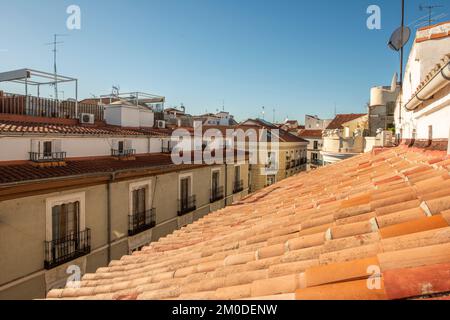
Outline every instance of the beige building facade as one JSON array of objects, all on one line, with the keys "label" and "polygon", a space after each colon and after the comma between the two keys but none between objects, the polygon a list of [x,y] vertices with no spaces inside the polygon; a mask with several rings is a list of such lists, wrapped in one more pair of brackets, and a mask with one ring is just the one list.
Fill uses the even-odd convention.
[{"label": "beige building facade", "polygon": [[[12,187],[13,189],[3,188],[0,205],[0,288],[0,299],[26,299],[43,298],[50,289],[63,287],[71,276],[76,277],[77,273],[94,272],[99,268],[107,266],[108,262],[130,253],[206,215],[238,200],[248,193],[248,165],[216,165],[180,170],[172,168],[167,172],[162,171],[150,174],[142,172],[137,177],[127,177],[123,174],[117,176],[75,179],[69,177],[57,185],[54,181],[44,181]],[[79,235],[70,234],[58,244],[52,237],[53,224],[52,215],[57,207],[77,203]],[[141,189],[146,208],[151,208],[153,216],[145,216],[139,228],[130,221],[134,215],[133,193]],[[179,202],[183,179],[187,179],[189,184],[189,197],[195,197],[194,203],[180,212]],[[215,193],[213,198],[211,187],[213,176],[218,178],[219,188],[223,188],[223,194]],[[43,182],[46,187],[32,195],[22,196],[27,188],[34,188]],[[52,246],[49,253],[46,249],[51,242]]]}]

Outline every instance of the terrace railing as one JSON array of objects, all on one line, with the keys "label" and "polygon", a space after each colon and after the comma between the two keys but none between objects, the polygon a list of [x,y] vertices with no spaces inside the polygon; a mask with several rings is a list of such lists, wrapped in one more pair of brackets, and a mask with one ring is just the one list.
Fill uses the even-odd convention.
[{"label": "terrace railing", "polygon": [[34,162],[58,162],[65,161],[66,157],[66,152],[51,152],[45,153],[47,152],[42,153],[34,152],[30,152],[30,160]]},{"label": "terrace railing", "polygon": [[[76,108],[76,102],[69,100],[62,101],[53,99],[30,96],[6,94],[0,94],[0,113],[6,114],[25,115],[41,117],[45,117],[71,119],[77,119]],[[100,121],[104,120],[104,110],[103,106],[91,104],[78,103],[78,116],[82,113],[94,114],[95,119]]]},{"label": "terrace railing", "polygon": [[178,216],[182,216],[186,214],[196,210],[196,196],[194,195],[189,197],[178,200]]}]

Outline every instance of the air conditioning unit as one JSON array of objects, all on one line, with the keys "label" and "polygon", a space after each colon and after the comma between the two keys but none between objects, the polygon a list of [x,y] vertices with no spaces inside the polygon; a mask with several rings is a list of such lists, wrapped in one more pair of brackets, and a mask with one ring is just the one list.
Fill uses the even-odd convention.
[{"label": "air conditioning unit", "polygon": [[156,127],[159,128],[163,129],[166,128],[166,122],[162,120],[157,120],[156,123]]},{"label": "air conditioning unit", "polygon": [[94,114],[92,114],[82,113],[80,116],[80,123],[85,124],[94,124],[95,119]]}]

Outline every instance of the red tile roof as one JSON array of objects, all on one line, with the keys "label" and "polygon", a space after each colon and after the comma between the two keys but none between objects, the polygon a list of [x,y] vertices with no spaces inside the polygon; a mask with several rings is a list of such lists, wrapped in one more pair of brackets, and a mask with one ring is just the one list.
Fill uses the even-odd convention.
[{"label": "red tile roof", "polygon": [[13,120],[0,120],[0,134],[54,134],[77,135],[101,135],[136,136],[152,135],[159,136],[165,136],[170,135],[171,130],[167,129],[145,128],[129,128],[107,125],[90,125],[72,124],[53,122],[46,123],[42,122],[15,121]]},{"label": "red tile roof", "polygon": [[423,152],[402,147],[364,154],[335,164],[289,178],[256,193],[230,206],[210,214],[131,255],[125,256],[94,273],[83,275],[80,288],[54,289],[47,294],[50,299],[185,299],[370,299],[441,298],[450,292],[450,187],[449,160],[444,152]]},{"label": "red tile roof", "polygon": [[366,114],[338,114],[328,126],[326,129],[343,129],[342,124],[347,123],[345,122],[351,121],[356,119],[368,115]]},{"label": "red tile roof", "polygon": [[67,160],[65,166],[47,167],[41,167],[35,166],[30,162],[22,162],[15,164],[0,164],[0,185],[3,184],[40,180],[52,178],[58,178],[71,177],[81,175],[113,173],[111,172],[151,168],[161,168],[174,167],[170,154],[151,154],[147,155],[137,155],[135,160],[125,161],[120,160],[110,157],[92,157],[81,160]]},{"label": "red tile roof", "polygon": [[321,138],[322,136],[322,130],[311,130],[305,129],[307,130],[300,130],[299,132],[299,136],[305,138]]}]

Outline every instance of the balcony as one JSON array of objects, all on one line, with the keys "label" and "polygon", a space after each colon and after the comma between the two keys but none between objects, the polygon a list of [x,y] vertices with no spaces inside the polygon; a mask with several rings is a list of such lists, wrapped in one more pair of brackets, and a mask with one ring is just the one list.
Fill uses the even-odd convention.
[{"label": "balcony", "polygon": [[85,113],[94,114],[96,120],[100,121],[104,120],[104,110],[103,106],[95,105],[91,104],[77,103],[71,100],[59,100],[30,96],[4,93],[0,95],[0,113],[6,114],[25,115],[40,117],[47,117],[69,119],[78,119],[78,114]]},{"label": "balcony", "polygon": [[134,149],[122,149],[124,150],[116,149],[111,149],[111,154],[113,157],[124,158],[131,157],[135,156],[136,152],[136,150]]},{"label": "balcony", "polygon": [[182,216],[186,214],[196,210],[196,196],[195,195],[182,199],[178,200],[178,216]]},{"label": "balcony", "polygon": [[234,182],[233,189],[233,194],[239,193],[240,192],[244,190],[243,181],[244,180],[238,180]]},{"label": "balcony", "polygon": [[153,208],[153,209],[131,215],[129,215],[129,228],[128,232],[129,236],[133,236],[142,232],[148,230],[152,228],[156,225],[156,209]]},{"label": "balcony", "polygon": [[214,189],[211,190],[210,203],[214,203],[215,202],[223,199],[224,197],[224,187],[216,187],[218,188]]},{"label": "balcony", "polygon": [[54,162],[64,162],[66,158],[66,152],[46,152],[42,153],[36,152],[31,152],[29,153],[30,157],[30,161],[37,162],[37,163]]},{"label": "balcony", "polygon": [[91,232],[90,228],[85,230],[77,233],[73,233],[62,238],[50,241],[44,241],[45,251],[45,255],[44,268],[48,270],[85,255],[91,252]]},{"label": "balcony", "polygon": [[173,149],[174,148],[169,147],[165,146],[167,147],[162,147],[162,153],[170,153],[168,154],[172,153]]}]

